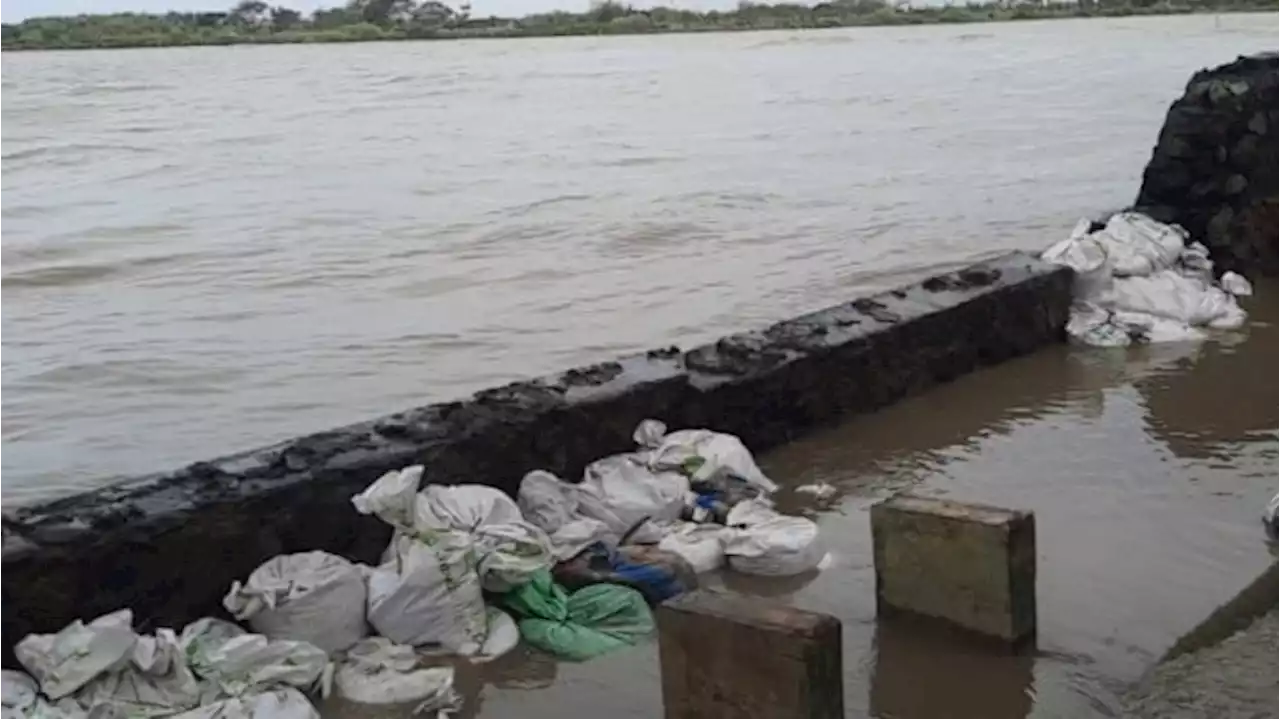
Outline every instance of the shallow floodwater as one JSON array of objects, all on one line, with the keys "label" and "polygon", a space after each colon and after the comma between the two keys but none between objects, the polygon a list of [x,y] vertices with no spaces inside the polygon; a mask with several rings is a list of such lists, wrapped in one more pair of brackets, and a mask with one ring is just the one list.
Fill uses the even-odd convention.
[{"label": "shallow floodwater", "polygon": [[[1118,716],[1118,695],[1182,635],[1246,585],[1273,561],[1264,543],[1260,514],[1277,486],[1277,291],[1271,282],[1249,303],[1251,326],[1203,345],[1161,345],[1130,351],[1054,348],[970,376],[763,456],[762,464],[774,479],[789,487],[824,480],[840,492],[823,507],[783,489],[780,506],[816,518],[836,564],[821,574],[789,580],[749,578],[727,572],[708,584],[759,594],[837,616],[843,621],[846,715],[884,719],[1081,719]],[[906,624],[876,625],[868,506],[899,491],[1034,510],[1037,522],[1039,651],[1029,657],[1004,656]],[[461,675],[468,717],[531,719],[583,716],[661,717],[661,695],[656,643],[581,664],[561,664],[522,648],[478,672]],[[329,719],[403,716],[391,710],[367,711],[336,703],[325,708]]]},{"label": "shallow floodwater", "polygon": [[158,470],[634,350],[698,341],[824,306],[1006,248],[1044,248],[1077,220],[1130,202],[1168,105],[1195,69],[1275,46],[1275,14],[1260,14],[682,36],[5,54],[3,66],[3,497],[12,504],[62,494],[119,476]]}]

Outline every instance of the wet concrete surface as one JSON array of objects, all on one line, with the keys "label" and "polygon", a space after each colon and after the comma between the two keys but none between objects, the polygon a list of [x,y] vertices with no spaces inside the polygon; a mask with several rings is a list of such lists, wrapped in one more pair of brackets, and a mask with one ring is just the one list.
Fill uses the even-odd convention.
[{"label": "wet concrete surface", "polygon": [[[763,467],[782,485],[831,482],[840,493],[823,505],[783,489],[781,507],[815,516],[834,555],[834,566],[815,576],[769,581],[725,573],[707,582],[838,616],[844,625],[846,715],[887,719],[991,719],[1123,717],[1122,696],[1182,636],[1271,564],[1259,518],[1274,489],[1277,466],[1277,376],[1276,285],[1269,282],[1247,304],[1252,321],[1244,333],[1221,336],[1203,345],[1164,345],[1117,352],[1056,347],[972,375],[762,456]],[[876,623],[868,506],[907,489],[915,493],[1034,510],[1037,519],[1039,649],[1029,656],[1004,655],[908,622]],[[583,664],[561,664],[522,647],[495,663],[458,677],[467,701],[464,717],[539,719],[564,716],[661,717],[661,694],[655,642]],[[327,706],[327,718],[384,716],[388,711]]]},{"label": "wet concrete surface", "polygon": [[1278,716],[1277,685],[1277,635],[1278,631],[1277,610],[1273,607],[1271,611],[1240,632],[1220,643],[1182,656],[1158,667],[1127,697],[1126,708],[1131,719],[1273,719]]}]

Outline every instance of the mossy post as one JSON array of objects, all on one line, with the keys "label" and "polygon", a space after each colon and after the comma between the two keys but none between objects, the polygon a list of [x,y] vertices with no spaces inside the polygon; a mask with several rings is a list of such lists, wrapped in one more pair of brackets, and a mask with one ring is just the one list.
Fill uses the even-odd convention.
[{"label": "mossy post", "polygon": [[666,719],[844,719],[841,622],[836,618],[753,597],[703,590],[677,597],[657,610],[663,697]]},{"label": "mossy post", "polygon": [[1036,551],[1034,514],[1028,512],[938,499],[901,496],[873,505],[871,514],[878,614],[882,617],[903,613],[938,620],[969,633],[993,639],[1018,650],[1034,643],[1036,631]]}]

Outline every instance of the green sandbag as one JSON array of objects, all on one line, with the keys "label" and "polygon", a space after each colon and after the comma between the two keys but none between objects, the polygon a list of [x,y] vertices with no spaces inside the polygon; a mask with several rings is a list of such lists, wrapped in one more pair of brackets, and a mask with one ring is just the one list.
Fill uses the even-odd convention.
[{"label": "green sandbag", "polygon": [[632,588],[611,584],[598,584],[582,588],[568,597],[567,618],[561,622],[533,617],[522,619],[519,623],[520,636],[530,645],[561,658],[576,661],[586,660],[621,648],[634,645],[651,634],[654,628],[654,619],[643,595]]},{"label": "green sandbag", "polygon": [[568,616],[568,597],[564,589],[556,584],[549,570],[544,569],[534,575],[530,581],[503,595],[500,600],[503,606],[513,613],[518,620],[532,618],[556,621],[564,621]]}]

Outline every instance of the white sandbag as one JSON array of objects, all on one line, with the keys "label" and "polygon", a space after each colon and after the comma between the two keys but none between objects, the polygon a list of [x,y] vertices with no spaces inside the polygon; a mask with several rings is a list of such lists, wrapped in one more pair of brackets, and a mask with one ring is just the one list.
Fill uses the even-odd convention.
[{"label": "white sandbag", "polygon": [[668,527],[668,532],[658,544],[658,549],[679,555],[699,574],[714,571],[723,567],[725,563],[725,546],[726,540],[733,530],[717,524],[702,524],[691,522],[682,522]]},{"label": "white sandbag", "polygon": [[550,535],[555,533],[560,527],[578,517],[578,503],[577,488],[565,482],[552,473],[542,470],[535,470],[527,473],[522,479],[517,496],[517,505],[524,519],[538,527]]},{"label": "white sandbag", "polygon": [[1107,251],[1101,242],[1088,236],[1091,224],[1089,220],[1081,219],[1068,238],[1054,244],[1040,256],[1044,261],[1069,267],[1074,271],[1073,294],[1077,299],[1094,297],[1110,289],[1112,282],[1112,269],[1108,260]]},{"label": "white sandbag", "polygon": [[517,503],[525,519],[542,530],[548,535],[556,561],[563,561],[576,556],[589,546],[597,542],[604,542],[612,546],[616,546],[617,538],[605,523],[582,515],[580,509],[579,488],[564,481],[549,472],[537,470],[527,473],[521,483],[518,493]]},{"label": "white sandbag", "polygon": [[1146,314],[1117,311],[1111,313],[1111,322],[1126,329],[1137,343],[1154,343],[1197,342],[1206,338],[1206,334],[1200,330],[1178,321]]},{"label": "white sandbag", "polygon": [[368,621],[378,633],[396,643],[413,646],[437,644],[463,656],[476,654],[487,633],[484,606],[472,539],[464,532],[439,531],[412,537],[400,534],[393,538],[387,561],[370,573],[368,579]]},{"label": "white sandbag", "polygon": [[243,585],[235,581],[222,604],[236,619],[247,620],[254,631],[273,639],[289,639],[309,642],[328,652],[344,650],[367,636],[365,613],[367,590],[363,569],[343,558],[319,551],[273,557],[257,568]]},{"label": "white sandbag", "polygon": [[473,484],[452,486],[429,484],[420,493],[415,508],[414,527],[420,528],[472,531],[476,528],[487,525],[514,523],[523,523],[525,520],[516,502],[500,490],[486,486]]},{"label": "white sandbag", "polygon": [[44,635],[30,634],[14,646],[15,657],[35,679],[46,697],[55,701],[70,694],[104,672],[122,667],[127,663],[138,638],[132,627],[132,611],[125,609],[102,616],[85,625],[81,620],[76,620],[57,633]]},{"label": "white sandbag", "polygon": [[1188,235],[1180,226],[1161,223],[1141,213],[1131,212],[1122,212],[1111,216],[1103,229],[1089,236],[1101,243],[1106,251],[1113,275],[1117,277],[1134,276],[1145,276],[1158,271],[1171,268],[1183,253]]},{"label": "white sandbag", "polygon": [[707,481],[726,474],[737,477],[767,493],[776,492],[777,486],[759,468],[750,452],[738,437],[705,429],[681,430],[667,434],[665,424],[657,420],[646,419],[634,430],[633,439],[646,451],[643,456],[650,469],[657,471],[681,471],[693,482]]},{"label": "white sandbag", "polygon": [[186,625],[179,637],[179,644],[190,667],[200,677],[208,676],[215,671],[209,655],[230,640],[248,634],[245,630],[233,623],[220,619],[206,617]]},{"label": "white sandbag", "polygon": [[1179,273],[1208,284],[1213,282],[1213,265],[1208,249],[1202,243],[1192,242],[1183,249],[1178,259],[1176,268]]},{"label": "white sandbag", "polygon": [[1196,279],[1171,271],[1166,271],[1144,276],[1136,276],[1117,280],[1109,296],[1109,307],[1114,310],[1142,313],[1178,321],[1191,326],[1205,326],[1217,320],[1238,315],[1239,306],[1233,297],[1219,288],[1204,284]]},{"label": "white sandbag", "polygon": [[[193,669],[223,696],[242,696],[283,687],[291,687],[306,691],[320,686],[329,667],[328,655],[323,650],[310,643],[290,640],[272,640],[260,634],[244,634],[228,638],[220,636],[205,643],[191,646],[188,634],[184,629],[184,637],[188,642],[187,654]],[[216,632],[218,625],[205,625]]]},{"label": "white sandbag", "polygon": [[629,543],[648,544],[658,543],[664,534],[656,522],[648,521],[638,524],[638,520],[626,521],[610,506],[608,497],[598,488],[589,488],[579,485],[579,512],[585,517],[601,524],[607,529],[606,543],[615,548],[625,535]]},{"label": "white sandbag", "polygon": [[777,514],[768,503],[760,500],[746,500],[737,504],[729,511],[726,521],[727,525],[738,530],[726,539],[725,550],[730,568],[743,573],[770,576],[789,576],[816,569],[826,553],[816,524],[808,519]]},{"label": "white sandbag", "polygon": [[1220,283],[1223,289],[1234,296],[1239,297],[1246,297],[1253,295],[1253,289],[1251,283],[1244,277],[1232,271],[1228,271],[1221,276]]},{"label": "white sandbag", "polygon": [[647,466],[645,458],[637,454],[620,454],[600,459],[585,468],[583,481],[580,485],[580,507],[587,516],[608,522],[606,513],[615,524],[610,525],[610,530],[619,535],[626,532],[647,517],[652,523],[679,520],[691,495],[689,479],[678,471],[656,471]]},{"label": "white sandbag", "polygon": [[74,693],[73,698],[78,705],[95,716],[130,717],[156,717],[167,716],[199,706],[202,698],[201,686],[192,672],[175,633],[168,629],[159,629],[153,637],[139,637],[128,661],[123,666],[103,672]]},{"label": "white sandbag", "polygon": [[175,715],[172,719],[320,719],[320,714],[306,697],[296,689],[286,687],[269,691],[213,702],[187,712]]},{"label": "white sandbag", "polygon": [[426,707],[436,711],[460,708],[460,699],[453,688],[454,668],[447,666],[423,667],[418,654],[412,647],[396,644],[383,637],[373,637],[361,641],[350,649],[339,663],[334,674],[334,687],[338,696],[353,702],[364,704],[398,704],[414,702],[429,702],[436,706]]},{"label": "white sandbag", "polygon": [[1072,306],[1067,324],[1065,328],[1069,341],[1084,345],[1098,347],[1126,347],[1133,343],[1135,335],[1132,328],[1115,321],[1113,313],[1089,304],[1076,303]]},{"label": "white sandbag", "polygon": [[471,535],[477,557],[476,567],[484,589],[495,592],[504,592],[526,583],[536,574],[551,567],[555,560],[550,541],[544,532],[525,520],[517,504],[500,490],[480,485],[463,485],[453,486],[429,485],[418,495],[413,526],[418,530],[462,531]]},{"label": "white sandbag", "polygon": [[362,492],[352,498],[352,504],[360,514],[376,516],[385,522],[397,527],[410,527],[413,523],[418,489],[424,470],[420,464],[388,472],[374,482]]}]

